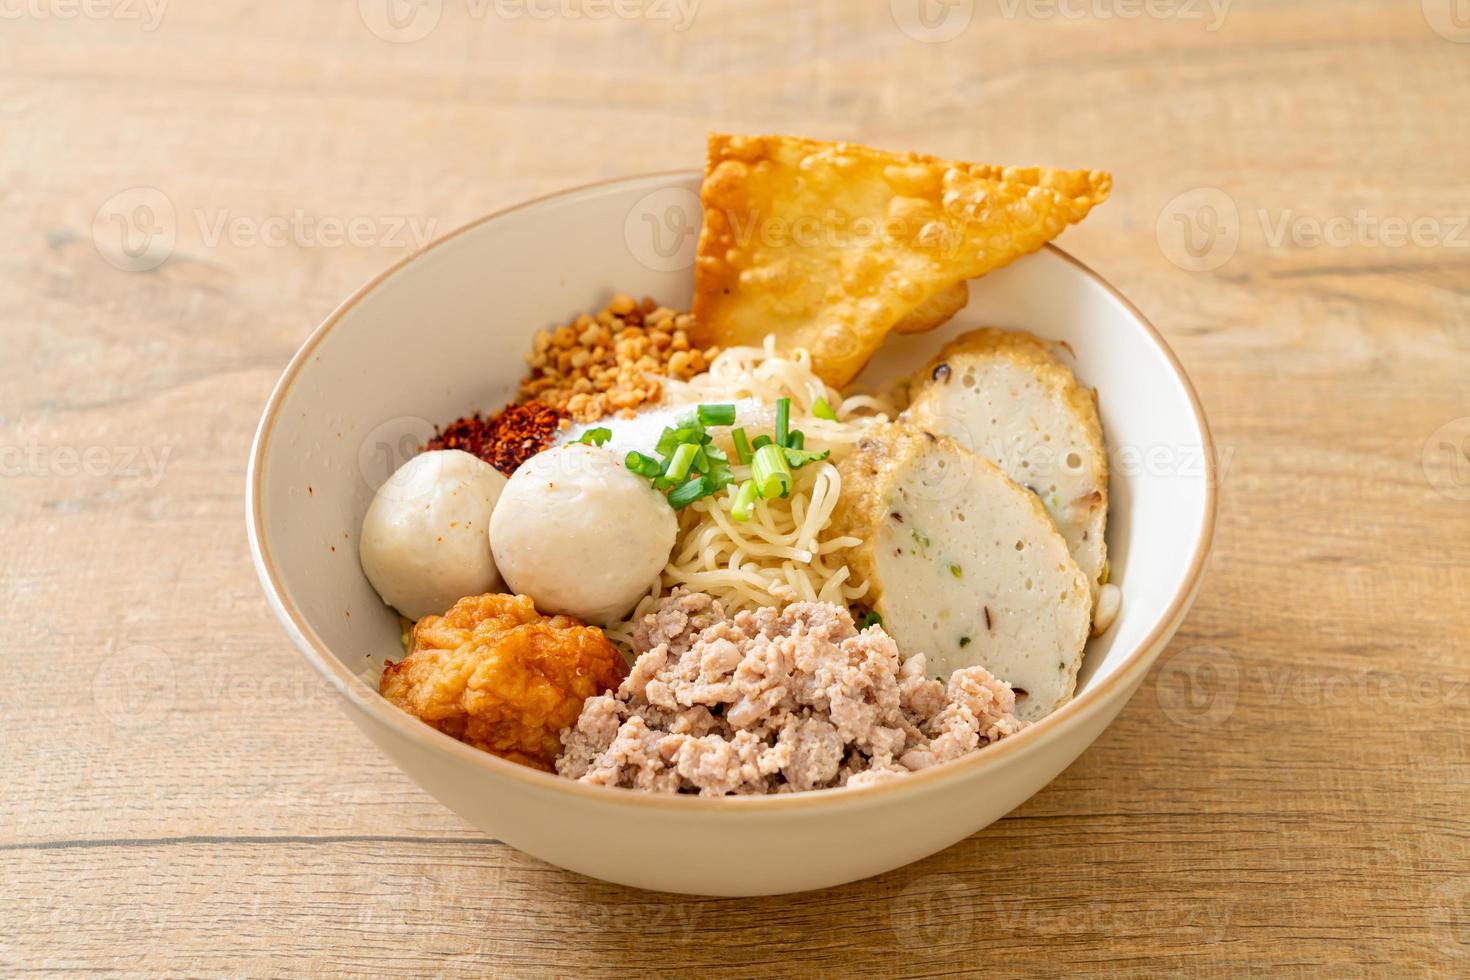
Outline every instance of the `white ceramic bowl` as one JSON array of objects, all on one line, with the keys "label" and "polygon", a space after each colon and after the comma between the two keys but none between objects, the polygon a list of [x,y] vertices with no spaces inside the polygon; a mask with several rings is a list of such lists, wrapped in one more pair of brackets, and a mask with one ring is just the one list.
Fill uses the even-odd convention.
[{"label": "white ceramic bowl", "polygon": [[1212,538],[1215,514],[1214,453],[1201,407],[1179,363],[1144,317],[1100,277],[1058,249],[1049,248],[971,284],[970,305],[949,325],[925,336],[893,338],[879,356],[884,373],[913,369],[952,334],[984,324],[1023,329],[1070,343],[1080,379],[1097,387],[1113,463],[1109,544],[1123,610],[1109,633],[1090,642],[1075,699],[1035,726],[967,758],[872,787],[760,798],[665,797],[583,785],[515,765],[457,742],[397,710],[375,692],[382,660],[401,656],[398,623],[365,580],[357,560],[357,529],[377,484],[440,423],[474,410],[495,409],[512,397],[533,331],[598,308],[618,289],[684,309],[691,294],[699,174],[679,173],[624,179],[561,193],[509,209],[454,232],[370,282],[327,318],[292,360],[265,408],[248,467],[247,518],[255,563],[270,604],[300,651],[342,696],[349,715],[381,750],[428,792],[485,832],[544,860],[594,877],[645,888],[715,895],[768,894],[824,887],[874,875],[934,853],[992,823],[1032,795],[1071,763],[1118,713],[1175,631],[1196,593]]}]

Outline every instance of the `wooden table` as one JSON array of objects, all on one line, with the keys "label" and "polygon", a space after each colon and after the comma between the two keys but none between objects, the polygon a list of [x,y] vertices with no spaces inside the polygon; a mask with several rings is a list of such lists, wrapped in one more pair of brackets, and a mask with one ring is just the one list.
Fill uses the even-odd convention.
[{"label": "wooden table", "polygon": [[[28,0],[0,5],[0,325],[0,501],[5,651],[0,699],[0,973],[661,975],[952,974],[1470,974],[1470,649],[1470,132],[1470,37],[1444,1],[1235,3],[1218,12],[1193,0],[960,0],[919,17],[910,1],[720,3],[625,2],[602,18],[565,16],[560,1],[433,0],[390,21],[381,1]],[[625,890],[563,872],[485,838],[412,785],[358,735],[267,613],[248,556],[241,512],[245,458],[260,406],[293,350],[343,295],[430,235],[532,195],[606,176],[697,165],[710,128],[845,137],[965,159],[1105,168],[1117,175],[1114,197],[1063,242],[1147,310],[1191,371],[1212,419],[1224,472],[1218,546],[1194,613],[1122,716],[1072,768],[1008,819],[913,867],[823,893],[758,900],[687,899]]]}]

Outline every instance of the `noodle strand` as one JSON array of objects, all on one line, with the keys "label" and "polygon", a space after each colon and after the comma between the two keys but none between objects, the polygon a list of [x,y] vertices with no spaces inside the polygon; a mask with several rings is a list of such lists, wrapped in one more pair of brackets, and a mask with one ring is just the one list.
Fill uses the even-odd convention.
[{"label": "noodle strand", "polygon": [[[630,646],[636,625],[651,611],[659,598],[680,587],[710,593],[731,614],[744,610],[804,600],[852,604],[867,595],[868,583],[853,581],[851,570],[833,556],[862,542],[856,537],[831,535],[831,524],[841,493],[841,477],[835,463],[850,452],[866,428],[897,413],[888,398],[865,393],[844,397],[814,374],[809,353],[801,349],[782,356],[775,351],[774,338],[768,337],[762,346],[729,348],[716,357],[707,372],[687,382],[666,381],[667,396],[680,402],[728,403],[732,398],[751,399],[773,406],[779,398],[791,398],[790,424],[806,433],[807,449],[832,452],[829,460],[810,463],[794,472],[794,483],[787,498],[758,499],[748,522],[736,522],[731,515],[734,491],[701,498],[679,512],[679,534],[670,559],[659,580],[626,620],[607,629],[608,636]],[[833,409],[838,421],[817,417],[812,410],[820,399]],[[749,466],[733,466],[737,482],[749,477]]]}]

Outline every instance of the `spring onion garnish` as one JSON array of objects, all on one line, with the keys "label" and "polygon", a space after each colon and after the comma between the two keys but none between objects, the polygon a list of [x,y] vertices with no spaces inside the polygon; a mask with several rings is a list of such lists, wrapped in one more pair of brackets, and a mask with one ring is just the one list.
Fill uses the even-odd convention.
[{"label": "spring onion garnish", "polygon": [[963,573],[962,568],[958,564],[950,563],[948,567],[951,574],[954,578],[959,579],[963,577]]},{"label": "spring onion garnish", "polygon": [[670,480],[677,482],[683,481],[688,475],[702,447],[695,443],[684,443],[678,446],[670,458],[664,473]]},{"label": "spring onion garnish", "polygon": [[861,629],[866,629],[872,626],[883,626],[883,618],[875,611],[870,611],[863,619],[861,625]]},{"label": "spring onion garnish", "polygon": [[579,444],[586,444],[600,447],[609,441],[612,437],[611,429],[604,427],[590,428],[575,441]]},{"label": "spring onion garnish", "polygon": [[787,448],[782,451],[790,467],[797,470],[811,462],[826,460],[830,455],[830,450],[826,450],[820,453],[797,448]]},{"label": "spring onion garnish", "polygon": [[[751,437],[745,428],[732,428],[729,436],[734,448],[735,465],[751,467],[751,478],[736,486],[730,456],[716,444],[706,427],[733,426],[738,414],[734,403],[701,404],[675,418],[673,426],[663,429],[652,455],[631,451],[624,460],[629,471],[649,480],[656,491],[667,494],[670,505],[677,509],[730,487],[731,513],[735,520],[750,521],[756,499],[789,496],[794,484],[793,470],[830,457],[830,451],[806,451],[804,432],[790,428],[791,398],[780,398],[776,403],[774,432]],[[818,399],[812,411],[821,418],[837,418],[826,399]],[[609,430],[597,430],[583,438],[599,445],[612,436]]]},{"label": "spring onion garnish", "polygon": [[689,425],[676,428],[665,428],[656,446],[655,451],[661,457],[671,457],[680,445],[689,444],[701,445],[708,438],[702,426],[696,421]]},{"label": "spring onion garnish", "polygon": [[670,491],[667,498],[670,505],[677,510],[682,508],[710,494],[707,479],[701,476],[690,480],[676,487]]},{"label": "spring onion garnish", "polygon": [[765,445],[755,452],[752,465],[753,477],[759,496],[766,499],[777,497],[786,497],[789,493],[793,480],[793,475],[781,448],[775,445]]},{"label": "spring onion garnish", "polygon": [[625,458],[625,464],[630,471],[644,478],[653,479],[661,475],[663,465],[656,459],[636,451],[630,451]]},{"label": "spring onion garnish", "polygon": [[734,499],[731,509],[731,517],[738,522],[748,522],[752,517],[754,504],[757,497],[757,488],[754,480],[745,480],[734,494]]},{"label": "spring onion garnish", "polygon": [[715,404],[705,405],[697,406],[696,413],[697,421],[706,426],[726,426],[733,425],[736,417],[736,407],[732,404]]},{"label": "spring onion garnish", "polygon": [[717,446],[711,443],[701,447],[704,458],[702,466],[700,460],[696,460],[696,468],[702,471],[711,483],[711,493],[723,488],[734,482],[734,477],[727,454]]},{"label": "spring onion garnish", "polygon": [[750,465],[752,456],[752,448],[744,428],[736,428],[730,433],[736,450],[737,460],[741,465]]},{"label": "spring onion garnish", "polygon": [[791,402],[790,398],[780,398],[776,404],[775,437],[775,444],[782,447],[788,446],[790,408]]},{"label": "spring onion garnish", "polygon": [[830,421],[838,421],[837,415],[825,398],[819,397],[815,401],[812,407],[812,414],[818,418]]}]

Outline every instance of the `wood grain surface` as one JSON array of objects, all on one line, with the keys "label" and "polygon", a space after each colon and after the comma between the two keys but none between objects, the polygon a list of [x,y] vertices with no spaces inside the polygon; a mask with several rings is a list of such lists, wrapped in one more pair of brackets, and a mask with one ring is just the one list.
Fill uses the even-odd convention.
[{"label": "wood grain surface", "polygon": [[[1459,0],[954,0],[715,3],[432,0],[388,20],[383,0],[14,0],[0,3],[0,549],[0,974],[676,976],[916,975],[1470,975],[1470,275],[1470,18]],[[707,130],[795,132],[978,160],[1108,168],[1117,180],[1112,199],[1063,241],[1150,314],[1193,375],[1216,431],[1223,481],[1218,545],[1194,612],[1119,720],[1068,771],[1009,818],[940,854],[883,877],[819,893],[758,900],[694,899],[638,892],[581,879],[485,838],[412,785],[361,738],[267,613],[247,554],[242,501],[247,446],[268,390],[308,331],[349,291],[432,235],[526,197],[602,177],[698,165]]]}]

